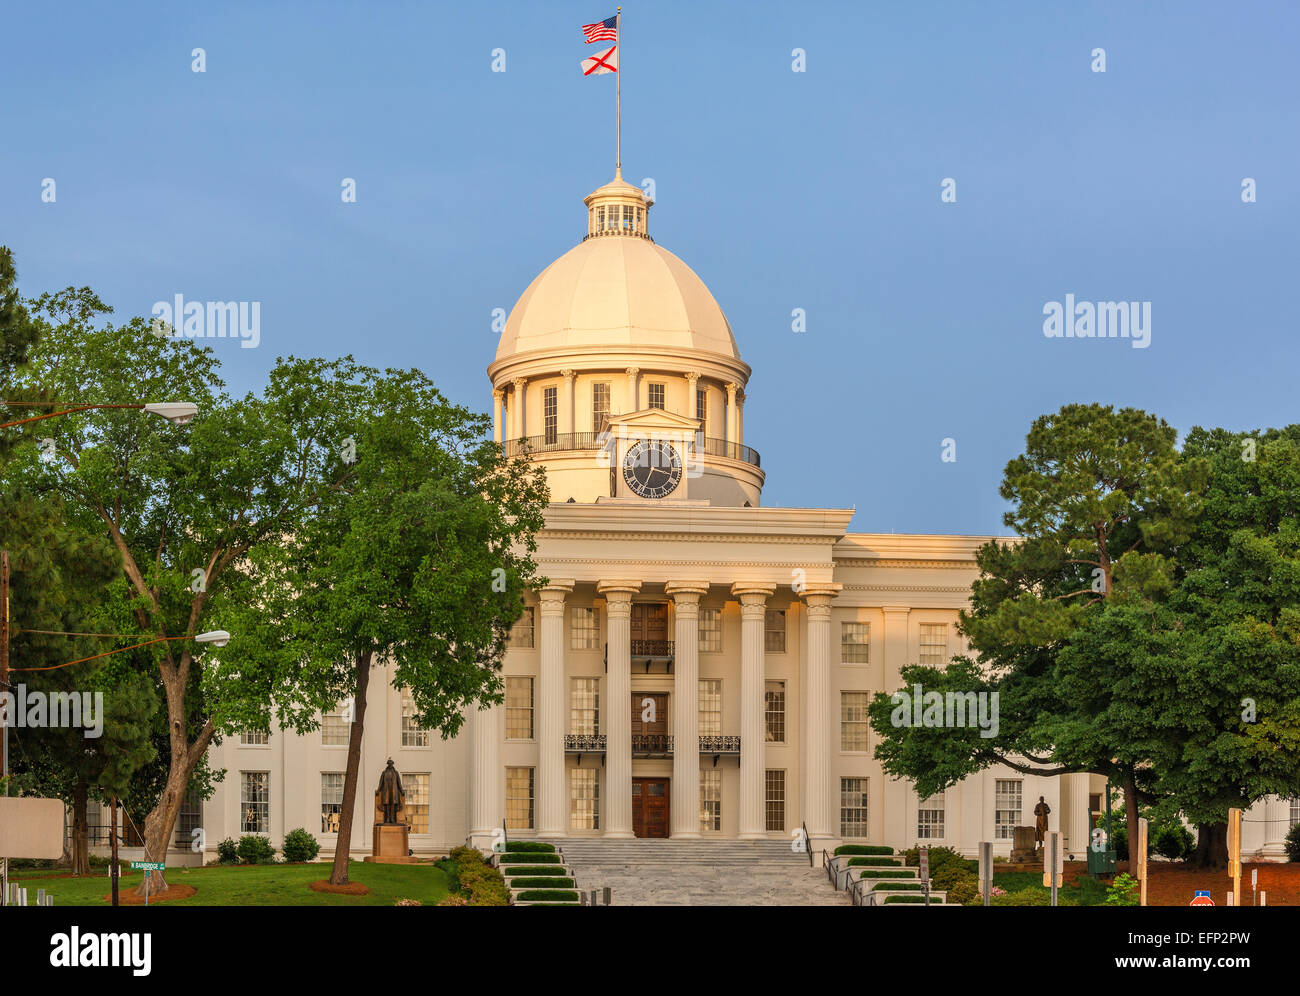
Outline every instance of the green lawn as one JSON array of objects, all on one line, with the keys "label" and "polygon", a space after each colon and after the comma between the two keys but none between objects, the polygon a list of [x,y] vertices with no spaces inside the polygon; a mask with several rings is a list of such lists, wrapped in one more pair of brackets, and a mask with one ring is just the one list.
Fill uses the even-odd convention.
[{"label": "green lawn", "polygon": [[[1058,890],[1060,895],[1069,897],[1083,906],[1103,905],[1107,896],[1108,884],[1085,875],[1079,875],[1075,884],[1063,886]],[[1036,871],[998,871],[995,864],[994,877],[994,885],[1008,892],[1016,892],[1032,886],[1046,894],[1051,890],[1043,886],[1043,873]]]},{"label": "green lawn", "polygon": [[[198,892],[188,899],[166,902],[165,906],[391,906],[400,898],[416,899],[425,905],[434,905],[447,894],[447,881],[443,872],[431,864],[415,865],[376,864],[354,861],[349,864],[349,881],[366,885],[372,891],[366,896],[347,896],[314,892],[308,887],[311,882],[329,878],[329,863],[167,869],[168,884],[193,886]],[[96,869],[97,874],[88,878],[49,878],[39,871],[15,873],[11,878],[28,889],[29,901],[34,903],[37,888],[43,888],[52,894],[56,906],[89,906],[110,905],[104,898],[112,889],[105,869]],[[119,888],[124,892],[139,886],[141,872],[129,872],[119,877]]]}]

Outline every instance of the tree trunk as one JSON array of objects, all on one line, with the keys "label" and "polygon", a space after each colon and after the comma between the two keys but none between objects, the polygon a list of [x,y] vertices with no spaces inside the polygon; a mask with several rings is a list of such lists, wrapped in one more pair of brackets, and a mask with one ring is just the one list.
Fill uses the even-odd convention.
[{"label": "tree trunk", "polygon": [[357,659],[356,687],[354,697],[341,813],[332,869],[329,881],[331,885],[345,885],[349,883],[348,870],[350,843],[359,777],[359,770],[367,692],[372,653],[368,650]]},{"label": "tree trunk", "polygon": [[1126,771],[1123,777],[1122,784],[1124,796],[1128,852],[1129,850],[1129,869],[1137,869],[1139,838],[1139,812],[1135,777],[1131,771]]},{"label": "tree trunk", "polygon": [[71,860],[71,871],[74,876],[90,875],[88,844],[88,784],[84,778],[78,778],[74,789],[73,802],[73,818]]},{"label": "tree trunk", "polygon": [[1193,862],[1195,867],[1209,869],[1226,867],[1228,862],[1227,835],[1227,823],[1197,824],[1198,837]]}]

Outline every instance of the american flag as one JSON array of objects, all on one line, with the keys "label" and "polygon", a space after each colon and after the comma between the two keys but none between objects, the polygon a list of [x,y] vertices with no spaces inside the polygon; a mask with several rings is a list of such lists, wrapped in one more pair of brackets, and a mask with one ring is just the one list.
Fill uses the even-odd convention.
[{"label": "american flag", "polygon": [[599,41],[618,41],[617,20],[617,15],[599,22],[583,25],[582,30],[587,44]]}]

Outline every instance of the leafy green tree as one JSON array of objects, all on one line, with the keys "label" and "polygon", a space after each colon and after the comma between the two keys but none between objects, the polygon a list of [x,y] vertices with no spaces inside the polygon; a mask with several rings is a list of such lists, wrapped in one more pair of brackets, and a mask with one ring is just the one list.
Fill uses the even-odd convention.
[{"label": "leafy green tree", "polygon": [[249,552],[257,587],[237,621],[238,634],[210,676],[223,683],[261,663],[275,675],[262,715],[248,718],[265,730],[273,719],[300,732],[318,728],[321,715],[350,700],[351,723],[340,824],[330,882],[345,885],[359,776],[360,755],[372,667],[391,663],[394,685],[411,691],[419,725],[450,737],[458,731],[466,708],[501,699],[500,667],[507,630],[522,611],[522,591],[537,582],[532,554],[547,498],[543,472],[521,460],[508,460],[490,439],[488,418],[449,403],[422,373],[337,366],[327,388],[340,412],[349,412],[350,446],[332,472],[341,485],[324,491],[287,534],[272,537]]},{"label": "leafy green tree", "polygon": [[998,735],[984,739],[977,728],[947,729],[895,726],[889,693],[878,694],[870,707],[871,723],[882,739],[876,753],[887,773],[916,780],[918,792],[926,796],[995,763],[1040,776],[1089,771],[1105,775],[1123,787],[1130,834],[1135,835],[1139,800],[1151,789],[1150,736],[1129,725],[1135,713],[1123,666],[1115,660],[1114,628],[1133,627],[1121,595],[1166,593],[1175,582],[1171,553],[1189,537],[1196,523],[1207,474],[1205,460],[1183,458],[1175,446],[1176,430],[1146,412],[1095,405],[1068,405],[1033,422],[1023,454],[1007,464],[1000,495],[1013,504],[1003,520],[1020,538],[988,543],[976,553],[982,576],[972,585],[971,609],[962,613],[959,626],[977,655],[975,660],[960,658],[947,670],[910,665],[901,670],[905,683],[933,690],[996,692],[1000,698]]}]

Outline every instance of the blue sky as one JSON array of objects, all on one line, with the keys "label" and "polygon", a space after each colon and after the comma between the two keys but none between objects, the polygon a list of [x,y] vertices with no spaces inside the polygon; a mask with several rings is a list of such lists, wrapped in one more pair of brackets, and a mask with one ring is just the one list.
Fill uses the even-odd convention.
[{"label": "blue sky", "polygon": [[[656,181],[652,233],[711,286],[752,368],[745,437],[764,457],[766,505],[858,508],[854,530],[1003,533],[997,483],[1034,417],[1076,400],[1142,406],[1184,430],[1198,424],[1244,429],[1294,422],[1300,210],[1300,6],[1289,3],[631,3],[624,10],[624,174]],[[487,410],[492,308],[509,308],[534,275],[583,236],[582,196],[613,176],[613,77],[582,78],[580,24],[613,14],[614,3],[378,3],[66,4],[8,9],[0,49],[6,123],[0,166],[0,242],[14,249],[24,294],[89,284],[125,318],[172,298],[261,301],[261,346],[216,343],[233,390],[260,389],[276,355],[352,355],[376,366],[420,366],[456,401]],[[1082,301],[1151,301],[1152,344],[1043,337],[1043,305],[1069,294]],[[340,202],[341,178],[356,178],[357,203]],[[791,309],[806,309],[808,332],[791,332]],[[1257,203],[1241,202],[1244,177],[1257,181]],[[940,202],[943,178],[956,180],[956,203]],[[192,48],[206,50],[206,73],[191,72]],[[56,203],[41,202],[43,178],[57,181]],[[806,50],[806,73],[791,72],[793,48]],[[956,440],[957,462],[940,460],[944,438]],[[506,50],[506,72],[490,71],[495,48]],[[1106,72],[1091,71],[1096,47],[1106,49]]]}]

